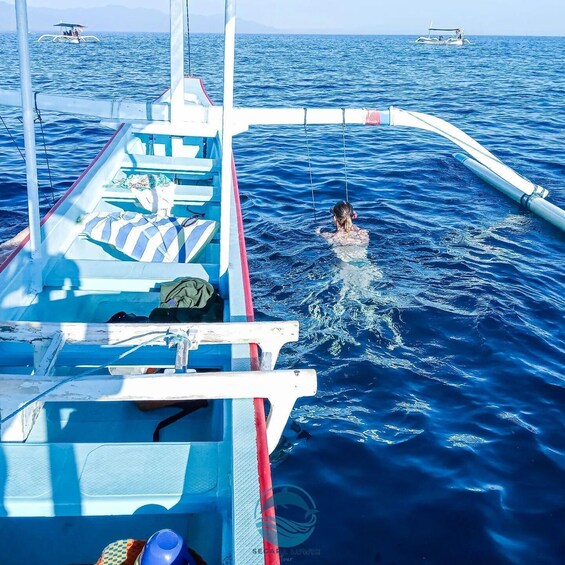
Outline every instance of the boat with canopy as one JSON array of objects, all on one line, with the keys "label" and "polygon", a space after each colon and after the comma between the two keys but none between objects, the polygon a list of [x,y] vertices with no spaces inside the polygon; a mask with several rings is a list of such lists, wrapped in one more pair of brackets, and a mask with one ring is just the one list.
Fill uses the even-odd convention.
[{"label": "boat with canopy", "polygon": [[[463,28],[438,28],[428,27],[428,36],[422,36],[416,39],[415,43],[420,44],[431,45],[454,46],[462,46],[471,42],[464,37],[464,32]],[[432,36],[432,32],[445,32],[449,34],[446,38],[443,34]]]},{"label": "boat with canopy", "polygon": [[77,44],[82,43],[96,43],[100,42],[99,38],[93,35],[83,35],[83,31],[86,26],[78,23],[67,23],[61,22],[53,25],[60,28],[60,33],[56,34],[44,34],[39,37],[38,42],[45,42],[49,41],[53,42]]},{"label": "boat with canopy", "polygon": [[[193,557],[178,563],[280,564],[269,453],[275,450],[297,398],[316,394],[317,378],[314,368],[275,368],[281,347],[298,339],[297,321],[255,322],[237,179],[232,153],[232,138],[254,126],[342,124],[415,128],[444,136],[467,154],[456,157],[487,182],[565,231],[565,212],[545,200],[549,191],[518,174],[467,134],[440,118],[404,109],[234,107],[235,0],[225,0],[223,106],[214,106],[199,79],[184,76],[185,0],[170,0],[170,82],[168,90],[155,100],[78,97],[33,92],[29,56],[26,0],[16,0],[21,90],[0,90],[0,104],[23,108],[29,220],[29,231],[0,268],[0,555],[2,563],[107,563],[111,552],[150,547],[149,539],[173,548],[181,536]],[[40,110],[96,117],[115,131],[98,155],[44,218],[39,218],[34,114]]]}]

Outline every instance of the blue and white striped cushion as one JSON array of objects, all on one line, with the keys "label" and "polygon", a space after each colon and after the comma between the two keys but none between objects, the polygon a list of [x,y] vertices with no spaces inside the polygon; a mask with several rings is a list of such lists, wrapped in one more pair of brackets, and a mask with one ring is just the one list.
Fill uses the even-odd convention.
[{"label": "blue and white striped cushion", "polygon": [[147,262],[175,262],[186,263],[191,261],[212,238],[216,230],[217,225],[216,221],[198,219],[191,221],[189,225],[184,226],[179,218],[171,217],[165,217],[154,214],[143,214],[131,212],[117,212],[93,217],[86,222],[84,232],[93,240],[109,244],[126,255],[138,261]]}]

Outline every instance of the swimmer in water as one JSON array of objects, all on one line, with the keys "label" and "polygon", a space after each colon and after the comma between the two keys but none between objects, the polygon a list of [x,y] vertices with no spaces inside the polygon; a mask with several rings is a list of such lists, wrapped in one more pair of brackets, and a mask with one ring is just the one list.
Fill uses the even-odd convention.
[{"label": "swimmer in water", "polygon": [[331,210],[336,229],[336,232],[322,232],[319,228],[317,231],[321,235],[331,244],[337,256],[344,261],[348,262],[366,259],[367,248],[369,241],[369,235],[368,231],[353,224],[353,220],[357,218],[352,205],[348,202],[342,201],[336,204]]}]

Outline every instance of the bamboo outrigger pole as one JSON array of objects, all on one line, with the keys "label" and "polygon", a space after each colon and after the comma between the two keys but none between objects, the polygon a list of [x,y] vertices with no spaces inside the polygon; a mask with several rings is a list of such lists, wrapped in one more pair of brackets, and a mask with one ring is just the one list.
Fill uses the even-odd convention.
[{"label": "bamboo outrigger pole", "polygon": [[455,153],[454,157],[466,167],[485,182],[489,184],[519,204],[527,210],[531,211],[563,231],[565,231],[565,211],[548,201],[538,192],[533,192],[528,194],[521,190],[488,167],[469,156],[459,153]]},{"label": "bamboo outrigger pole", "polygon": [[32,265],[32,278],[29,289],[33,292],[40,292],[43,286],[41,260],[41,240],[36,152],[34,120],[33,112],[34,106],[31,77],[28,38],[28,25],[26,0],[16,0],[15,4],[18,35],[22,111],[23,115],[24,137],[26,169],[29,239],[30,252]]},{"label": "bamboo outrigger pole", "polygon": [[221,187],[221,216],[220,239],[220,277],[227,272],[229,261],[229,238],[231,226],[231,207],[233,187],[232,162],[233,114],[235,47],[235,16],[236,4],[235,0],[225,0],[224,60],[223,97],[222,142]]},{"label": "bamboo outrigger pole", "polygon": [[184,4],[183,0],[171,0],[170,3],[170,121],[178,123],[184,119]]}]

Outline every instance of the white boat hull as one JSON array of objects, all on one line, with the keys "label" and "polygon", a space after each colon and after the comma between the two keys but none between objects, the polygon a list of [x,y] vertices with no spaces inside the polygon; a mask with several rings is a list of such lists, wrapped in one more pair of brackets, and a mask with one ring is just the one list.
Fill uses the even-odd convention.
[{"label": "white boat hull", "polygon": [[[297,396],[316,393],[315,371],[273,371],[282,344],[298,339],[297,323],[254,323],[243,228],[235,170],[227,216],[222,215],[220,130],[210,131],[205,140],[188,125],[181,140],[166,134],[136,132],[133,124],[122,124],[103,150],[43,221],[40,260],[42,290],[30,290],[30,246],[26,237],[0,268],[0,380],[3,392],[0,402],[0,478],[3,489],[0,545],[10,548],[1,563],[41,563],[42,544],[22,541],[49,539],[52,563],[93,563],[107,544],[136,535],[140,540],[165,527],[180,532],[207,563],[233,562],[259,565],[267,562],[262,549],[276,550],[256,527],[255,507],[262,521],[274,520],[274,508],[262,507],[261,496],[272,488],[268,454],[276,448]],[[180,217],[188,207],[221,224],[229,220],[229,270],[219,273],[221,240],[212,238],[194,263],[163,263],[129,260],[84,236],[84,214],[106,214],[139,206],[131,192],[112,182],[120,172],[168,174],[175,177],[173,214]],[[160,306],[160,285],[193,275],[212,284],[224,300],[220,319],[202,324],[150,323],[108,323],[121,308],[143,315]],[[166,425],[162,438],[155,439],[156,430],[176,410],[170,404],[189,401],[207,402],[196,412]],[[208,97],[197,79],[183,79],[184,103],[211,108]],[[83,531],[80,547],[65,543],[65,530]],[[63,383],[68,374],[83,373],[85,363],[95,369]],[[172,96],[167,91],[156,103],[170,104]],[[270,411],[266,419],[262,399],[269,398]],[[128,355],[127,365],[122,364],[124,346]],[[16,379],[27,375],[28,387]],[[153,410],[142,408],[150,400]]]},{"label": "white boat hull", "polygon": [[70,44],[89,43],[98,43],[101,41],[95,36],[71,36],[48,34],[43,34],[38,40],[38,42],[49,42]]},{"label": "white boat hull", "polygon": [[454,46],[462,46],[470,42],[466,39],[449,38],[447,39],[440,39],[432,37],[419,37],[414,43],[420,44],[431,45]]}]

